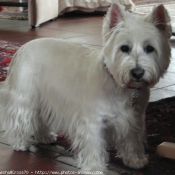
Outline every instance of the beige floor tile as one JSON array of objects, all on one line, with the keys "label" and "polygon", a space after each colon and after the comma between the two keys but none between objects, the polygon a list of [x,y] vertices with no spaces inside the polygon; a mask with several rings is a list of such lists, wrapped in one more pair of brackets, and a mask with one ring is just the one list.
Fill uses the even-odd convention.
[{"label": "beige floor tile", "polygon": [[157,88],[161,88],[166,87],[172,85],[174,85],[175,83],[175,73],[167,72],[164,76],[164,77],[160,79],[160,81],[154,86]]},{"label": "beige floor tile", "polygon": [[175,61],[171,63],[167,71],[170,72],[175,73]]},{"label": "beige floor tile", "polygon": [[170,91],[174,91],[175,93],[175,85],[173,85],[171,86],[170,86],[163,88]]},{"label": "beige floor tile", "polygon": [[159,89],[151,91],[150,97],[150,101],[149,99],[150,103],[151,101],[155,101],[169,97],[175,96],[175,92],[174,91],[170,91],[165,89]]}]

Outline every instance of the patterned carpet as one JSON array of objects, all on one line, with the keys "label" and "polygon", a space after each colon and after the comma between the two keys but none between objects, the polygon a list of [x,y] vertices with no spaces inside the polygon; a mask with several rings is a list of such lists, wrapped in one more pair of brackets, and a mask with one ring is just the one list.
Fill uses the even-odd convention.
[{"label": "patterned carpet", "polygon": [[28,13],[26,12],[15,12],[17,13],[13,12],[0,12],[0,19],[4,19],[17,20],[27,20],[28,18]]},{"label": "patterned carpet", "polygon": [[[2,6],[0,6],[0,19],[4,19],[17,20],[27,20],[28,18],[28,11],[26,8],[24,11],[20,11],[20,8],[18,7]],[[17,0],[16,2],[18,2]]]},{"label": "patterned carpet", "polygon": [[0,81],[1,81],[5,80],[7,72],[8,67],[11,60],[16,51],[18,50],[21,45],[17,43],[13,42],[11,42],[0,40]]}]

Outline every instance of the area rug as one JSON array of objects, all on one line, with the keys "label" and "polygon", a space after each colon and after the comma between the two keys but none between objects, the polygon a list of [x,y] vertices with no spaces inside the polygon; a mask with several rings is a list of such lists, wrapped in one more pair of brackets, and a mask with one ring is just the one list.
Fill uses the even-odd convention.
[{"label": "area rug", "polygon": [[18,7],[6,7],[0,6],[0,19],[4,19],[17,20],[27,20],[28,18],[28,11],[26,8],[24,11],[20,11],[20,8]]},{"label": "area rug", "polygon": [[19,48],[21,45],[19,43],[6,41],[0,40],[0,81],[4,81],[6,77],[7,73],[7,70],[10,62],[12,58],[15,53]]},{"label": "area rug", "polygon": [[[137,170],[129,168],[123,165],[122,160],[114,156],[117,154],[117,150],[110,147],[108,147],[108,151],[110,155],[110,159],[108,169],[112,171],[117,172],[122,175],[175,175],[175,160],[172,160],[160,157],[156,153],[156,147],[161,143],[165,141],[167,142],[171,142],[175,143],[175,97],[170,97],[172,98],[168,98],[155,102],[149,102],[146,112],[146,117],[147,139],[146,154],[148,155],[149,161],[149,165],[141,170]],[[0,81],[4,81],[6,77],[8,67],[11,60],[16,51],[18,50],[21,45],[17,43],[5,41],[0,40]],[[61,155],[73,159],[73,155],[70,151],[71,143],[59,132],[57,142],[50,147],[40,144],[36,146],[46,149],[51,149],[57,152]],[[73,167],[75,165],[70,163]],[[92,147],[93,150],[93,144]]]},{"label": "area rug", "polygon": [[28,13],[26,12],[0,12],[0,19],[4,19],[17,20],[27,20],[28,18]]}]

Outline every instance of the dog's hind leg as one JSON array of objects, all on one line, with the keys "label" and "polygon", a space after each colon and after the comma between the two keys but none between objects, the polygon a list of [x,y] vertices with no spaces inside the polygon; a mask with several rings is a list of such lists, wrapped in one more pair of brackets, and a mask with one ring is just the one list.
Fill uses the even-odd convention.
[{"label": "dog's hind leg", "polygon": [[29,149],[31,142],[31,137],[34,132],[35,128],[35,124],[37,127],[37,104],[36,97],[35,95],[35,99],[33,95],[34,94],[26,93],[29,89],[23,90],[25,89],[11,89],[9,90],[5,85],[6,89],[1,90],[0,94],[2,102],[3,102],[1,109],[2,109],[1,118],[1,124],[3,128],[5,131],[5,135],[7,139],[9,144],[12,145],[13,149],[18,150],[24,151],[28,149]]}]

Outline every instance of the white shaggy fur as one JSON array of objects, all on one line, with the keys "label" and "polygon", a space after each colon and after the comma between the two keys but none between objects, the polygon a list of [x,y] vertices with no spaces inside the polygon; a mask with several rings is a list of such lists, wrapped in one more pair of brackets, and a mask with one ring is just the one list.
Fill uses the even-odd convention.
[{"label": "white shaggy fur", "polygon": [[[143,17],[124,11],[122,6],[118,4],[113,4],[109,10],[104,20],[103,29],[103,36],[104,40],[103,49],[99,50],[65,42],[66,41],[55,39],[40,39],[29,42],[20,48],[12,60],[6,81],[0,84],[0,105],[1,115],[0,120],[2,125],[5,130],[5,135],[14,149],[23,151],[28,150],[31,144],[30,137],[35,136],[38,141],[46,143],[54,141],[56,137],[55,133],[59,131],[69,136],[72,142],[72,146],[77,156],[77,164],[82,170],[99,171],[105,172],[108,155],[106,151],[106,147],[105,132],[109,127],[113,129],[113,133],[114,143],[117,148],[121,158],[126,165],[135,168],[141,168],[147,164],[147,159],[144,154],[145,130],[145,110],[149,97],[149,88],[154,86],[165,73],[170,61],[170,47],[168,41],[170,31],[168,14],[162,5],[155,8],[148,17]],[[132,94],[134,88],[138,88],[138,100],[136,105],[132,108]],[[142,71],[143,75],[137,79],[134,74],[141,76],[137,71]]]}]

